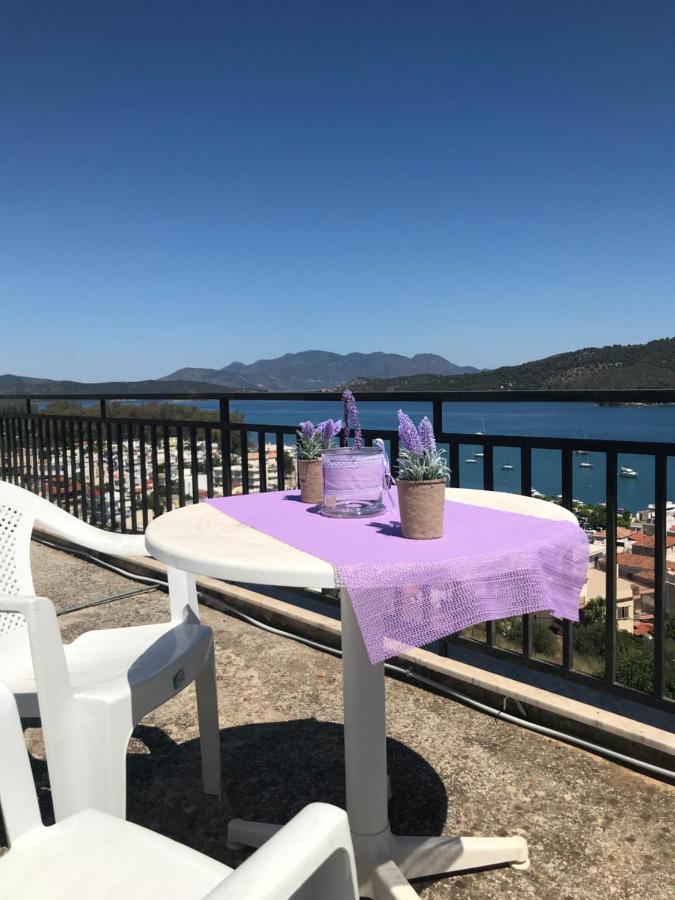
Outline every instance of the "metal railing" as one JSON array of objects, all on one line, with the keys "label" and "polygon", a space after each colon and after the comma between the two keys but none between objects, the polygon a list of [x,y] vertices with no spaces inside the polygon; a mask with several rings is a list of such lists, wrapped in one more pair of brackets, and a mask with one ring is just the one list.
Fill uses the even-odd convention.
[{"label": "metal railing", "polygon": [[[231,401],[305,401],[310,415],[312,403],[341,400],[338,393],[206,393],[193,394],[89,395],[0,395],[0,477],[34,491],[94,525],[114,530],[143,532],[150,518],[175,507],[198,502],[200,497],[294,488],[294,426],[241,421],[231,411]],[[461,487],[460,446],[480,446],[483,454],[483,489],[494,490],[495,448],[510,447],[519,449],[521,494],[532,494],[532,452],[551,449],[561,455],[561,491],[557,502],[573,510],[573,462],[575,451],[604,453],[606,475],[604,488],[606,517],[604,662],[601,671],[589,674],[574,656],[575,625],[567,620],[557,624],[559,652],[552,658],[535,651],[536,614],[523,616],[517,634],[518,647],[506,640],[499,623],[486,623],[484,632],[456,635],[433,649],[446,654],[451,642],[458,642],[675,712],[675,575],[667,568],[666,519],[668,459],[675,456],[675,443],[450,432],[444,430],[443,409],[445,403],[515,402],[675,403],[675,391],[607,391],[363,393],[362,401],[424,402],[430,405],[437,441],[448,448],[452,487]],[[647,639],[652,650],[646,684],[638,678],[639,691],[625,675],[619,684],[620,636],[617,626],[617,532],[617,471],[620,453],[651,456],[654,466],[653,632]],[[395,430],[363,429],[366,443],[379,436],[387,443],[393,461],[398,456],[398,436]],[[216,400],[217,410],[180,409],[176,404]],[[152,415],[128,402],[152,402]],[[159,404],[170,404],[171,418],[165,417]],[[54,412],[54,403],[66,406]]]}]

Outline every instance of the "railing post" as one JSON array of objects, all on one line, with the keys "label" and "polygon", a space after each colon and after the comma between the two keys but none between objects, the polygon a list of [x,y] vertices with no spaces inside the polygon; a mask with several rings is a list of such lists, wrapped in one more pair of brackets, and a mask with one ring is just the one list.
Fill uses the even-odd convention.
[{"label": "railing post", "polygon": [[[562,450],[562,505],[567,509],[573,512],[573,458],[571,449],[567,448]],[[563,637],[562,660],[563,668],[569,672],[573,667],[573,623],[567,619],[563,619],[562,628]]]},{"label": "railing post", "polygon": [[664,692],[665,670],[664,660],[666,618],[665,602],[666,550],[666,502],[667,480],[667,456],[659,453],[655,459],[655,508],[654,531],[654,631],[653,651],[654,655],[654,691],[659,701],[663,696]]},{"label": "railing post", "polygon": [[221,463],[223,492],[224,496],[230,496],[232,492],[231,463],[231,443],[230,420],[230,407],[229,398],[221,398],[219,402],[221,445]]},{"label": "railing post", "polygon": [[606,599],[605,614],[606,620],[605,649],[605,679],[613,685],[616,681],[617,664],[616,657],[617,630],[616,619],[617,565],[617,471],[618,461],[616,451],[610,450],[606,455],[606,587]]}]

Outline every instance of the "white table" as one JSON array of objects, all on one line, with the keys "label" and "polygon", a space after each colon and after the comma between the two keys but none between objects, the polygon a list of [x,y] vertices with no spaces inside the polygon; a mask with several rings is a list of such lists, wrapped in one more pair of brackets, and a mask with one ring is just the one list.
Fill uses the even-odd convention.
[{"label": "white table", "polygon": [[[525,869],[529,864],[527,844],[523,837],[405,837],[393,835],[389,827],[384,678],[384,664],[371,665],[348,595],[341,591],[343,689],[346,785],[346,803],[355,848],[361,895],[377,899],[405,900],[418,896],[405,880],[503,864]],[[175,510],[154,520],[145,532],[148,552],[170,566],[198,575],[255,584],[322,589],[337,587],[332,565],[246,526],[204,503]],[[457,501],[549,519],[577,522],[572,513],[554,504],[519,495],[462,489],[447,489],[447,497]],[[280,825],[233,820],[228,827],[228,842],[232,845],[260,846]]]}]

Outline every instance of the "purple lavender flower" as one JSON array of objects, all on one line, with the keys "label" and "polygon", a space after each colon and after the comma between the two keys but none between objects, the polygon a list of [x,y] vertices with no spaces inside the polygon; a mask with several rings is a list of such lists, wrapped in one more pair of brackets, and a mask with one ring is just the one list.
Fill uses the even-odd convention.
[{"label": "purple lavender flower", "polygon": [[413,455],[420,456],[423,454],[424,450],[423,444],[417,429],[409,416],[401,410],[398,411],[399,431],[399,438],[401,447]]},{"label": "purple lavender flower", "polygon": [[302,439],[309,440],[315,436],[317,429],[311,421],[305,421],[299,423],[299,429],[298,433]]},{"label": "purple lavender flower", "polygon": [[362,446],[362,434],[357,406],[353,393],[346,389],[342,394],[344,414],[343,416],[344,426],[341,439],[341,446],[347,446],[350,426],[350,419],[354,430],[354,449],[359,450]]},{"label": "purple lavender flower", "polygon": [[436,452],[436,443],[432,424],[426,415],[421,421],[418,427],[418,432],[424,451],[431,453]]},{"label": "purple lavender flower", "polygon": [[336,421],[329,419],[319,423],[317,430],[321,431],[323,448],[327,449],[332,446],[332,442],[342,429],[342,423],[340,419]]}]

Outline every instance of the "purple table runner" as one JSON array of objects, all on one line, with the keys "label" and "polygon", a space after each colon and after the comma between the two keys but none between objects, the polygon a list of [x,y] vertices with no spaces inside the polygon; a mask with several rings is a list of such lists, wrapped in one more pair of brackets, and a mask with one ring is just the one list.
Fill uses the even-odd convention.
[{"label": "purple table runner", "polygon": [[272,492],[211,499],[205,502],[244,524],[334,565],[338,583],[348,590],[370,659],[375,664],[412,647],[419,647],[481,622],[539,611],[551,611],[554,616],[578,620],[579,594],[588,573],[588,541],[582,529],[568,521],[556,521],[446,500],[444,536],[440,540],[414,541],[401,538],[396,494],[394,490],[388,508],[381,516],[360,520],[332,519],[319,515],[315,508],[301,503],[297,492]]}]

